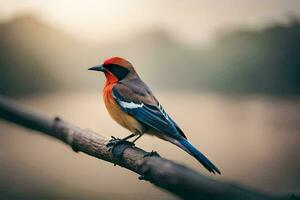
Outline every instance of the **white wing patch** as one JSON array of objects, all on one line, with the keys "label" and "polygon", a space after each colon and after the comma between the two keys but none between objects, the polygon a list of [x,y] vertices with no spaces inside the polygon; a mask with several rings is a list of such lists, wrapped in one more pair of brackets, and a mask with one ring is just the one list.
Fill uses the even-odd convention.
[{"label": "white wing patch", "polygon": [[137,104],[133,102],[127,103],[129,102],[119,101],[120,105],[124,108],[132,109],[139,108],[143,107],[144,104],[143,103],[141,104]]},{"label": "white wing patch", "polygon": [[169,120],[169,118],[167,114],[163,108],[160,103],[158,103],[158,107],[161,112],[166,119]]}]

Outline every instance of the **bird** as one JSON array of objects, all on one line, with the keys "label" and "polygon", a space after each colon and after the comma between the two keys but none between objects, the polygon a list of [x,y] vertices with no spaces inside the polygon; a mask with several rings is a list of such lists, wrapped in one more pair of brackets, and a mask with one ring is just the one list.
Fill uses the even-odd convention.
[{"label": "bird", "polygon": [[131,134],[123,139],[119,139],[119,141],[127,141],[128,139],[136,137],[132,142],[132,143],[136,142],[139,138],[145,134],[150,134],[174,144],[192,156],[202,164],[209,172],[221,174],[220,170],[204,155],[191,144],[184,133],[175,122],[167,113],[149,88],[141,79],[132,64],[124,58],[118,57],[112,57],[107,59],[102,63],[88,69],[94,71],[103,72],[106,78],[102,93],[104,102],[110,116],[119,124],[123,127],[129,130]]}]

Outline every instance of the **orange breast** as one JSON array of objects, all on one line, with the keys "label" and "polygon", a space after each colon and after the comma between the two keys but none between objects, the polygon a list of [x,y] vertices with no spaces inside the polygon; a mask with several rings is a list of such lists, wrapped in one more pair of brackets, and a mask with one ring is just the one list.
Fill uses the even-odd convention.
[{"label": "orange breast", "polygon": [[142,125],[135,119],[131,116],[121,110],[121,109],[112,96],[112,90],[113,86],[117,83],[111,84],[107,83],[103,89],[103,97],[105,105],[111,117],[118,123],[125,128],[129,130],[133,133],[140,134],[144,133],[144,129]]}]

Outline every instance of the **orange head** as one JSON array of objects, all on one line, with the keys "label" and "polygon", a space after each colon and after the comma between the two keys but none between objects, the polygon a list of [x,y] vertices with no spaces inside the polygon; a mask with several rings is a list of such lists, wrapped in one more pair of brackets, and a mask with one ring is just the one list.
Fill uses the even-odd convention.
[{"label": "orange head", "polygon": [[136,75],[136,73],[131,63],[128,61],[122,58],[118,57],[113,57],[105,60],[103,64],[94,66],[94,67],[88,69],[91,70],[104,72],[105,75],[108,82],[113,83],[121,80],[130,76],[131,75]]}]

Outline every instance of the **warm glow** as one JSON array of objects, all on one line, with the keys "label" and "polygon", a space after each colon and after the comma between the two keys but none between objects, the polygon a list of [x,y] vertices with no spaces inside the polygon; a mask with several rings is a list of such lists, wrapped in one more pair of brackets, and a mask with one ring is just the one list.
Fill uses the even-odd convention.
[{"label": "warm glow", "polygon": [[201,41],[205,42],[212,37],[212,33],[229,26],[245,25],[248,26],[260,27],[274,21],[285,21],[289,15],[296,15],[300,16],[300,2],[293,0],[280,1],[278,0],[262,0],[246,1],[234,0],[220,1],[216,0],[212,1],[207,0],[197,1],[193,0],[187,1],[143,1],[135,0],[129,1],[89,0],[85,1],[81,0],[54,0],[50,1],[32,0],[2,0],[0,3],[0,19],[8,19],[23,13],[32,13],[40,17],[47,22],[81,38],[99,42],[107,40],[121,39],[125,38],[134,33],[148,29],[159,27],[170,31],[173,35],[178,36],[183,40],[192,43]]}]

